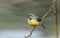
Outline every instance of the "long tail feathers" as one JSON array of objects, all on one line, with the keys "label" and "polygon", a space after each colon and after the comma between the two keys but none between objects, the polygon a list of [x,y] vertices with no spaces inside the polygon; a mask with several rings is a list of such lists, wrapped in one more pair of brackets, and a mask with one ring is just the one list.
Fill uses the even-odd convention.
[{"label": "long tail feathers", "polygon": [[46,28],[42,23],[41,25],[45,30]]}]

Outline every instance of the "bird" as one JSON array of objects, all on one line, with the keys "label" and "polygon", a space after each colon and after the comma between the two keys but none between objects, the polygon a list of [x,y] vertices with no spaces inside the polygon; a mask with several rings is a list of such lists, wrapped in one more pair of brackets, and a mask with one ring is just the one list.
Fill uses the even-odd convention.
[{"label": "bird", "polygon": [[[29,35],[28,36],[24,36],[26,37],[24,38],[31,37],[32,34],[35,29],[35,27],[39,26],[41,22],[41,19],[36,15],[31,13],[27,15],[27,21],[30,26],[33,27],[33,28]],[[45,30],[46,28],[42,23],[41,25]]]},{"label": "bird", "polygon": [[[27,20],[29,25],[33,27],[39,26],[41,22],[41,19],[36,15],[31,13],[29,14],[28,15]],[[41,25],[45,30],[46,28],[42,23]]]}]

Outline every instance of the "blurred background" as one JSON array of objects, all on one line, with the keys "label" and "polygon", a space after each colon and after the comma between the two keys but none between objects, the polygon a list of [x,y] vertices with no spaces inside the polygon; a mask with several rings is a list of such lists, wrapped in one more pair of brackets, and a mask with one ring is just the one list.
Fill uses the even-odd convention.
[{"label": "blurred background", "polygon": [[[32,30],[31,26],[29,26],[29,24],[27,22],[27,15],[28,13],[32,13],[37,14],[41,19],[42,17],[48,10],[51,6],[52,4],[52,0],[0,0],[0,38],[24,38],[24,36],[28,35],[31,30]],[[54,25],[54,20],[53,16],[54,18],[53,8],[52,10],[47,16],[44,20],[43,22],[43,26],[44,24],[47,29],[44,29],[40,26],[35,30],[32,36],[32,38],[55,38]],[[59,21],[60,17],[60,12],[59,14],[60,10],[60,3],[58,6],[58,20],[59,30],[60,28],[60,19]],[[59,31],[59,36],[60,34],[60,29]],[[57,0],[59,1],[60,1],[60,0]],[[58,37],[60,38],[60,36]]]}]

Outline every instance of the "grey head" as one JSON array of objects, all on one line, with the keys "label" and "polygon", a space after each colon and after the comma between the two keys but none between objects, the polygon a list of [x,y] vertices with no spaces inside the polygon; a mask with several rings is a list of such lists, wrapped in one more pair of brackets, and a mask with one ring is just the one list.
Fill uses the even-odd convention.
[{"label": "grey head", "polygon": [[32,20],[30,19],[35,18],[35,14],[29,13],[27,17],[28,17],[28,19]]},{"label": "grey head", "polygon": [[30,13],[29,15],[28,13],[28,19],[30,19],[30,20],[34,18],[38,21],[40,22],[41,20],[39,17],[34,14]]}]

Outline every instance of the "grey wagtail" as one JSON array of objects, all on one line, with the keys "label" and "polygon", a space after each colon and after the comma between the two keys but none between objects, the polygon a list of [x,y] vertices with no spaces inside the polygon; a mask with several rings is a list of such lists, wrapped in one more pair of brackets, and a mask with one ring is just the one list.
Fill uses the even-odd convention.
[{"label": "grey wagtail", "polygon": [[[41,21],[41,19],[37,16],[34,14],[28,14],[28,20],[27,20],[29,25],[33,27],[39,26],[39,25]],[[41,25],[45,30],[46,28],[42,23]]]},{"label": "grey wagtail", "polygon": [[[29,25],[33,27],[33,28],[29,35],[28,36],[24,36],[26,37],[24,38],[31,37],[32,34],[35,29],[35,27],[39,26],[40,22],[41,23],[41,19],[37,16],[34,14],[28,14],[28,19],[27,20]],[[41,24],[41,25],[44,29],[46,29],[44,25]]]}]

